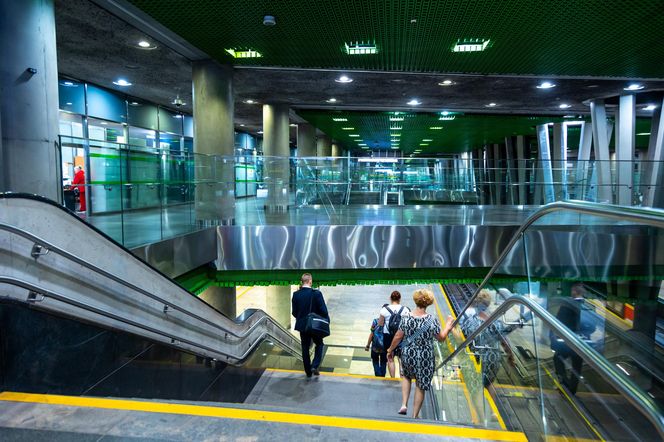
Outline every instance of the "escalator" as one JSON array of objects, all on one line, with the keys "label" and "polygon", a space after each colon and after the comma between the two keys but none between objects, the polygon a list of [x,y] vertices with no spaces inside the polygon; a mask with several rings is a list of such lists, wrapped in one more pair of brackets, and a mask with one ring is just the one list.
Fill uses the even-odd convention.
[{"label": "escalator", "polygon": [[[545,206],[522,226],[481,284],[446,284],[440,290],[459,326],[450,337],[452,352],[443,348],[438,374],[440,379],[463,378],[469,392],[469,401],[485,427],[495,425],[493,415],[500,415],[506,429],[523,432],[531,440],[661,440],[664,433],[664,393],[662,386],[664,360],[656,342],[657,294],[662,286],[664,256],[658,252],[664,230],[664,212],[584,203],[566,202]],[[608,309],[617,302],[633,305],[636,313],[630,320]],[[568,256],[568,265],[559,267],[548,266],[546,256]]]},{"label": "escalator", "polygon": [[[122,410],[134,412],[134,427],[147,428],[152,419],[141,412],[157,413],[160,430],[149,425],[151,438],[180,421],[172,416],[187,414],[207,419],[194,428],[196,438],[213,438],[203,428],[238,437],[292,439],[304,438],[292,426],[306,426],[308,438],[360,439],[377,430],[380,438],[425,440],[432,436],[494,440],[661,440],[663,429],[660,387],[647,388],[620,371],[633,369],[633,359],[615,361],[626,352],[602,353],[614,341],[606,340],[601,351],[566,328],[554,314],[539,304],[546,278],[538,280],[537,271],[550,278],[552,269],[528,264],[539,230],[527,237],[528,221],[480,285],[467,287],[449,301],[449,313],[456,313],[460,323],[483,287],[495,289],[482,326],[474,331],[457,330],[436,349],[439,363],[419,423],[389,411],[390,404],[398,405],[400,396],[399,380],[353,375],[324,374],[309,381],[302,375],[298,339],[261,311],[246,311],[237,319],[228,318],[53,202],[23,195],[4,195],[0,200],[0,409],[0,434],[14,439],[51,440],[56,433],[80,435],[88,420],[101,419],[99,410]],[[566,357],[566,367],[580,358],[582,367],[575,392],[559,377],[550,345],[552,337],[563,340],[574,356]],[[496,351],[489,346],[498,320],[506,327]],[[664,221],[651,213],[649,217],[632,214],[643,222],[664,226]],[[59,417],[42,422],[33,417],[43,413]],[[649,269],[657,269],[659,257],[655,255]],[[191,433],[174,439],[195,438]]]},{"label": "escalator", "polygon": [[[294,423],[353,439],[364,437],[367,431],[377,431],[394,440],[448,435],[505,440],[524,440],[522,435],[506,431],[489,432],[471,425],[440,425],[433,401],[425,402],[420,423],[395,413],[401,396],[399,380],[324,373],[307,381],[303,374],[298,339],[262,311],[247,311],[235,319],[228,318],[188,292],[131,253],[60,206],[37,197],[11,194],[0,197],[0,411],[0,437],[4,440],[26,440],[80,439],[86,434],[98,439],[104,435],[90,423],[132,414],[132,429],[118,429],[120,437],[135,435],[136,428],[151,428],[140,437],[155,437],[164,427],[173,431],[163,438],[175,438],[181,428],[168,427],[181,413],[213,419],[200,424],[211,431],[221,424],[225,433],[254,438],[261,427],[269,436],[271,429],[279,428],[284,439]],[[201,436],[199,427],[190,430]],[[189,433],[179,439],[195,438]],[[144,413],[158,413],[158,419]]]}]

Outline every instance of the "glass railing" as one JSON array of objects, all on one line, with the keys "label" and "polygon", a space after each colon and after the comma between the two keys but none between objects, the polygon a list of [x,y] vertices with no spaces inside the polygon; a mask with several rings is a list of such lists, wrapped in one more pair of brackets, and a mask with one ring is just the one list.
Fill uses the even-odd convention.
[{"label": "glass railing", "polygon": [[[231,222],[243,225],[279,224],[284,225],[348,225],[365,224],[410,225],[455,224],[473,225],[486,224],[519,225],[543,203],[571,198],[603,202],[617,201],[622,188],[627,188],[631,204],[640,205],[651,199],[653,187],[645,178],[656,163],[629,162],[635,172],[631,186],[617,184],[616,171],[619,164],[611,161],[613,181],[604,183],[597,179],[598,162],[567,162],[564,170],[549,169],[553,174],[547,174],[537,161],[521,161],[522,170],[514,169],[514,162],[495,162],[489,169],[470,159],[424,158],[312,157],[218,156],[61,136],[61,144],[68,157],[62,159],[64,204],[126,246],[133,247],[184,234],[206,226]],[[84,165],[85,184],[75,184],[75,165]]]},{"label": "glass railing", "polygon": [[[446,385],[456,381],[468,392],[458,400],[465,402],[470,422],[491,428],[498,426],[525,433],[536,440],[554,437],[600,440],[661,440],[662,425],[652,425],[664,419],[664,348],[661,341],[661,325],[664,321],[661,299],[664,293],[664,255],[660,253],[664,236],[664,211],[583,203],[557,203],[543,209],[523,226],[461,314],[455,332],[440,350],[444,363],[438,367],[437,376],[442,392],[455,392]],[[471,340],[465,340],[486,322],[491,324]],[[570,336],[560,333],[551,323],[568,331]],[[462,407],[449,399],[441,405]],[[511,304],[514,294],[526,301]],[[450,350],[463,348],[449,360]]]}]

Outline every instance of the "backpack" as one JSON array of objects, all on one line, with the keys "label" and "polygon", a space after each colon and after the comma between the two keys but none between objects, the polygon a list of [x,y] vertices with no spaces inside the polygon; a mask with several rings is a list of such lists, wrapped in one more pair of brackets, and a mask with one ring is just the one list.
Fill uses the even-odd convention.
[{"label": "backpack", "polygon": [[378,320],[374,319],[372,323],[372,350],[375,352],[380,353],[385,352],[383,327],[378,326]]},{"label": "backpack", "polygon": [[384,307],[388,309],[392,313],[387,323],[387,328],[390,335],[394,336],[398,330],[401,320],[401,315],[405,307],[401,305],[401,307],[397,313],[395,313],[389,308],[387,303]]}]

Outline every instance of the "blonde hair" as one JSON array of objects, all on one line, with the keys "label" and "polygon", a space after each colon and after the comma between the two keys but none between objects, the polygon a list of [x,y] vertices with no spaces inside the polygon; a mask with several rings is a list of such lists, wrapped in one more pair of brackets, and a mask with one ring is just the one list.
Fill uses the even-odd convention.
[{"label": "blonde hair", "polygon": [[483,304],[487,306],[489,306],[491,303],[493,295],[491,291],[487,289],[482,289],[478,294],[476,300],[475,298],[474,304],[478,305]]},{"label": "blonde hair", "polygon": [[413,299],[417,307],[424,309],[430,305],[434,302],[434,297],[433,292],[427,289],[417,289],[413,294]]},{"label": "blonde hair", "polygon": [[312,282],[312,275],[309,273],[304,273],[301,278],[301,284],[311,284]]}]

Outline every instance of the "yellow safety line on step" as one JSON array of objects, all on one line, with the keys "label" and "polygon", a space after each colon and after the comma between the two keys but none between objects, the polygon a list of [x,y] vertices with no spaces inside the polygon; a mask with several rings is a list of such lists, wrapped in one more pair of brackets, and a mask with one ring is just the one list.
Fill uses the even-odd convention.
[{"label": "yellow safety line on step", "polygon": [[30,403],[118,410],[198,416],[303,425],[311,425],[373,431],[383,431],[451,437],[508,441],[527,441],[526,434],[515,432],[458,427],[434,424],[392,421],[387,426],[384,420],[353,418],[257,410],[144,401],[69,396],[3,392],[0,396],[0,401]]},{"label": "yellow safety line on step", "polygon": [[486,388],[484,388],[484,395],[489,405],[497,419],[499,425],[502,430],[506,430],[507,429],[503,419],[499,412],[495,403],[492,396],[491,396]]},{"label": "yellow safety line on step", "polygon": [[599,440],[604,441],[602,437],[592,424],[588,420],[566,392],[564,388],[560,385],[558,381],[555,377],[551,375],[550,371],[546,367],[542,367],[545,371],[548,376],[550,377],[554,384],[568,401],[573,408],[577,413],[585,422],[592,431],[599,439]]},{"label": "yellow safety line on step", "polygon": [[[459,368],[459,375],[465,398],[466,398],[471,416],[472,423],[479,424],[480,422],[479,416],[473,403],[462,371]],[[456,318],[456,316],[448,298],[448,296],[441,283],[439,284],[441,291],[450,311],[450,315]],[[434,303],[441,325],[445,324],[440,307],[434,295]],[[449,339],[446,340],[450,354],[454,351]],[[475,362],[473,357],[469,355],[470,359]]]},{"label": "yellow safety line on step", "polygon": [[256,286],[253,286],[249,287],[240,293],[241,294],[236,295],[236,299],[238,299],[249,291],[255,287]]}]

